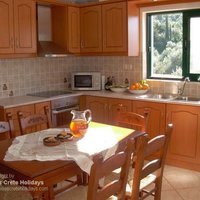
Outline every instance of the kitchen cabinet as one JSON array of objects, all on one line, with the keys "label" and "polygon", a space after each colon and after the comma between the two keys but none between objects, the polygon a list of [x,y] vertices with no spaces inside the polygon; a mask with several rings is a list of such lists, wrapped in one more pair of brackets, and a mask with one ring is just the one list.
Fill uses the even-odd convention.
[{"label": "kitchen cabinet", "polygon": [[81,35],[81,52],[85,53],[102,52],[102,24],[101,9],[101,5],[95,5],[97,6],[93,6],[85,7],[81,8],[81,15],[80,13],[81,19],[80,25]]},{"label": "kitchen cabinet", "polygon": [[163,103],[152,102],[142,101],[132,101],[132,111],[139,114],[144,115],[144,113],[148,113],[148,117],[147,132],[149,134],[150,138],[152,138],[156,136],[165,131],[165,104]]},{"label": "kitchen cabinet", "polygon": [[120,3],[115,3],[102,5],[102,20],[103,28],[102,26],[103,36],[103,52],[127,52],[127,6],[126,2],[118,2]]},{"label": "kitchen cabinet", "polygon": [[171,140],[167,159],[168,163],[177,165],[183,167],[200,170],[200,114],[200,107],[190,106],[186,105],[172,104],[167,104],[167,116],[166,123],[173,123],[174,127]]},{"label": "kitchen cabinet", "polygon": [[115,124],[115,118],[117,114],[117,112],[122,111],[131,111],[131,101],[129,100],[120,99],[110,98],[99,97],[91,96],[86,96],[86,108],[91,110],[92,112],[92,120],[98,122],[103,123],[107,123],[113,125]]},{"label": "kitchen cabinet", "polygon": [[66,52],[75,53],[79,53],[80,51],[80,12],[78,7],[68,6],[53,6],[51,7],[52,21],[52,39],[53,43],[54,43],[60,47],[62,47]]},{"label": "kitchen cabinet", "polygon": [[[11,113],[14,125],[15,132],[13,136],[14,137],[19,136],[20,134],[19,122],[18,121],[17,113],[20,111],[22,112],[24,116],[28,116],[33,114],[36,113],[44,113],[44,106],[49,106],[50,109],[50,103],[49,101],[47,102],[43,102],[35,104],[26,105],[14,107],[3,110],[5,109],[1,109],[0,112],[0,120],[6,120],[6,113]],[[41,128],[36,130],[41,130],[47,128],[43,126],[44,127],[39,127]]]},{"label": "kitchen cabinet", "polygon": [[123,53],[127,53],[127,35],[128,37],[127,28],[127,2],[118,2],[114,3],[84,7],[81,8],[81,52],[86,53],[99,53],[103,54],[116,53],[122,52]]},{"label": "kitchen cabinet", "polygon": [[77,7],[73,7],[69,6],[68,9],[68,46],[69,52],[76,53],[80,53],[80,9]]},{"label": "kitchen cabinet", "polygon": [[0,0],[0,53],[1,57],[4,56],[8,54],[12,54],[14,56],[18,54],[29,54],[36,53],[36,4],[34,1],[30,0]]}]

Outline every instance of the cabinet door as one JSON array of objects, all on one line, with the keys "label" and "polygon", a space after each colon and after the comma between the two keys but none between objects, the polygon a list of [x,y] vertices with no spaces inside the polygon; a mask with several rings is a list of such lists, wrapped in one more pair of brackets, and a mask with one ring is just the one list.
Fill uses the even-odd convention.
[{"label": "cabinet door", "polygon": [[14,42],[13,25],[13,6],[12,1],[8,0],[0,0],[0,53],[13,53],[14,51]]},{"label": "cabinet door", "polygon": [[91,96],[87,96],[86,99],[86,108],[91,110],[92,112],[92,120],[98,122],[102,123],[106,123],[108,120],[108,102],[107,98],[97,97]]},{"label": "cabinet door", "polygon": [[130,100],[114,99],[109,99],[109,105],[108,114],[109,118],[107,123],[114,125],[115,125],[117,113],[120,111],[131,111],[131,102]]},{"label": "cabinet door", "polygon": [[167,107],[167,123],[173,123],[174,127],[170,144],[169,153],[169,158],[174,158],[175,160],[190,161],[194,160],[199,159],[200,137],[200,123],[199,125],[200,119],[200,108],[198,107],[191,106],[177,105],[168,104]]},{"label": "cabinet door", "polygon": [[67,53],[68,43],[68,38],[67,30],[68,32],[67,21],[67,7],[65,6],[52,6],[51,9],[51,17],[52,39],[53,43],[55,43],[58,47],[62,47]]},{"label": "cabinet door", "polygon": [[5,114],[10,112],[11,113],[14,124],[15,133],[14,137],[17,136],[21,135],[19,125],[17,114],[18,111],[19,113],[19,111],[23,113],[24,116],[28,116],[32,114],[34,114],[34,105],[25,105],[27,106],[22,106],[11,108],[5,110]]},{"label": "cabinet door", "polygon": [[15,42],[15,53],[36,53],[36,4],[34,1],[30,0],[14,0],[14,22]]},{"label": "cabinet door", "polygon": [[133,112],[135,112],[142,115],[147,112],[148,113],[148,117],[147,132],[149,134],[150,138],[152,138],[156,136],[165,131],[165,104],[159,103],[149,102],[137,101],[133,101],[132,104]]},{"label": "cabinet door", "polygon": [[103,52],[127,52],[127,6],[126,2],[121,2],[119,3],[107,4],[102,6],[103,28]]},{"label": "cabinet door", "polygon": [[81,8],[81,52],[91,53],[94,52],[101,52],[102,50],[102,38],[101,19],[101,6],[97,5],[99,6],[94,6]]},{"label": "cabinet door", "polygon": [[80,8],[76,7],[73,7],[69,6],[68,9],[68,36],[69,48],[68,46],[69,52],[75,53],[79,53],[80,51]]}]

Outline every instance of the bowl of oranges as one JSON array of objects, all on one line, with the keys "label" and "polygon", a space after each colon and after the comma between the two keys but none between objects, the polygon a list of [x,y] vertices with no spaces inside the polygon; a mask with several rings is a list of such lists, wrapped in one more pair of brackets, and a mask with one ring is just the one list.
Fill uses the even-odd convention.
[{"label": "bowl of oranges", "polygon": [[129,92],[134,94],[139,95],[147,93],[149,91],[150,87],[146,80],[142,80],[138,82],[136,82],[130,85],[129,90]]}]

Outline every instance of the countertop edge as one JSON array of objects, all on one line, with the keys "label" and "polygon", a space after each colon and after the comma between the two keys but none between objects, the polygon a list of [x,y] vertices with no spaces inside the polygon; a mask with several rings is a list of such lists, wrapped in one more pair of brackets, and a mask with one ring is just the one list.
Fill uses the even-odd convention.
[{"label": "countertop edge", "polygon": [[164,99],[141,98],[140,97],[140,95],[135,95],[128,92],[118,93],[117,93],[110,91],[103,90],[101,91],[80,91],[76,92],[76,91],[69,95],[66,95],[48,98],[38,97],[23,95],[25,96],[16,96],[5,98],[0,99],[0,109],[6,109],[15,107],[19,106],[23,106],[31,104],[35,104],[62,98],[68,96],[79,96],[86,95],[99,97],[116,98],[120,99],[133,100],[151,102],[161,103],[174,104],[185,105],[196,106],[200,106],[200,102],[188,101],[183,101]]}]

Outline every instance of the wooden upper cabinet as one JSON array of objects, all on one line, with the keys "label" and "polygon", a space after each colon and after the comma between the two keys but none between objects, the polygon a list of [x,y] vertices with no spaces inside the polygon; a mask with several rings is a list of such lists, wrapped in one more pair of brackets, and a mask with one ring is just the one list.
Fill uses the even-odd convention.
[{"label": "wooden upper cabinet", "polygon": [[10,53],[14,52],[14,41],[13,24],[13,6],[12,1],[8,0],[0,0],[0,53]]},{"label": "wooden upper cabinet", "polygon": [[36,51],[36,5],[34,1],[30,0],[14,0],[14,20],[15,40],[15,53],[35,53]]},{"label": "wooden upper cabinet", "polygon": [[67,53],[67,52],[74,53],[79,53],[80,51],[80,11],[78,7],[66,6],[52,6],[51,8],[52,22],[52,41],[60,47]]},{"label": "wooden upper cabinet", "polygon": [[0,53],[2,54],[25,53],[36,53],[36,5],[34,1],[30,0],[1,0],[0,3]]},{"label": "wooden upper cabinet", "polygon": [[96,6],[85,7],[81,8],[81,52],[93,53],[94,52],[102,52],[102,34],[101,21],[102,23],[101,16],[101,6],[98,5]]},{"label": "wooden upper cabinet", "polygon": [[68,9],[68,39],[69,43],[68,48],[69,46],[69,52],[75,53],[79,53],[80,51],[80,9],[77,7],[73,7],[69,6]]},{"label": "wooden upper cabinet", "polygon": [[120,3],[115,3],[103,5],[102,8],[103,28],[103,52],[127,52],[127,6],[126,2],[118,2]]}]

